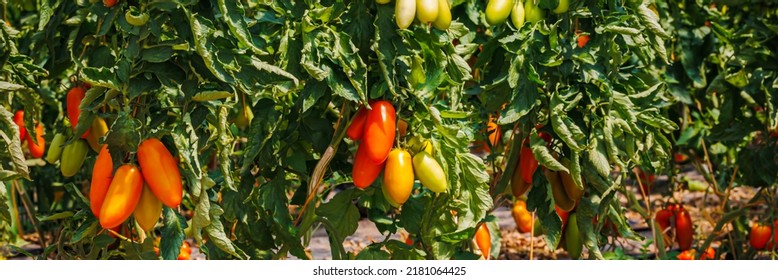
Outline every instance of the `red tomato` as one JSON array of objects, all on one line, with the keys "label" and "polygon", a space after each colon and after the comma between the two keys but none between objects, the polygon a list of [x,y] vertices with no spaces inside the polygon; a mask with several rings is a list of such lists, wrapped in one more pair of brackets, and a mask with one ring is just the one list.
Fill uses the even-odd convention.
[{"label": "red tomato", "polygon": [[395,110],[391,103],[384,101],[375,101],[371,102],[372,109],[368,113],[365,130],[363,137],[363,145],[365,145],[366,153],[367,157],[374,163],[380,163],[384,162],[392,148],[396,132],[396,115]]},{"label": "red tomato", "polygon": [[535,172],[539,165],[538,161],[536,160],[532,151],[529,147],[525,146],[521,148],[520,155],[520,160],[519,164],[521,172],[522,177],[525,183],[532,183],[533,176]]},{"label": "red tomato", "polygon": [[547,147],[550,146],[552,138],[551,134],[544,132],[539,132],[538,135],[541,138],[547,143]]},{"label": "red tomato", "polygon": [[177,208],[183,198],[182,180],[176,159],[172,155],[160,140],[156,138],[149,138],[141,143],[138,148],[137,157],[144,179],[155,196],[167,206],[173,208]]},{"label": "red tomato", "polygon": [[93,168],[90,192],[89,190],[90,207],[95,217],[99,218],[101,209],[106,195],[113,178],[113,164],[111,156],[107,149],[107,145],[103,145],[98,155]]},{"label": "red tomato", "polygon": [[[68,117],[70,121],[72,129],[75,129],[77,125],[79,116],[81,111],[79,106],[81,102],[85,96],[85,90],[82,86],[77,86],[72,88],[68,91],[66,99],[67,103],[66,108]],[[86,139],[90,133],[91,127],[81,136],[82,139]]]},{"label": "red tomato", "polygon": [[690,215],[686,210],[681,207],[675,216],[676,218],[676,240],[678,243],[680,250],[686,250],[690,249],[692,244],[694,231],[693,226]]},{"label": "red tomato", "polygon": [[177,258],[179,260],[190,260],[191,258],[190,253],[182,252],[180,252]]},{"label": "red tomato", "polygon": [[589,35],[579,35],[577,39],[577,44],[579,48],[584,48],[587,44],[590,38],[589,39]]},{"label": "red tomato", "polygon": [[756,222],[751,228],[749,236],[749,242],[752,247],[757,250],[761,250],[765,248],[772,234],[772,229],[767,225],[762,225]]},{"label": "red tomato", "polygon": [[379,163],[375,163],[369,158],[367,154],[366,141],[364,141],[359,144],[355,158],[352,173],[354,183],[359,189],[364,189],[371,185],[376,179],[384,167],[385,162]]},{"label": "red tomato", "polygon": [[365,126],[367,119],[368,111],[365,107],[360,107],[360,108],[347,129],[346,134],[350,139],[357,141],[362,139],[365,130]]},{"label": "red tomato", "polygon": [[35,127],[37,144],[32,139],[32,134],[28,133],[26,137],[31,156],[35,158],[40,158],[44,155],[46,143],[43,137],[44,131],[43,124],[39,122]]},{"label": "red tomato", "polygon": [[19,127],[20,137],[20,142],[21,142],[25,139],[27,135],[27,131],[24,122],[24,112],[23,110],[19,110],[15,112],[13,119],[14,123]]},{"label": "red tomato", "polygon": [[117,4],[118,0],[103,0],[103,3],[105,7],[110,8]]}]

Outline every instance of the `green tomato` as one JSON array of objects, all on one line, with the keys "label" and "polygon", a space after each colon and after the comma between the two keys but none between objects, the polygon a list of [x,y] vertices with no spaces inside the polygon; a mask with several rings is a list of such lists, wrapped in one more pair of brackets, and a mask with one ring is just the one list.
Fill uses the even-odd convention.
[{"label": "green tomato", "polygon": [[496,25],[501,24],[507,19],[511,12],[514,3],[513,0],[490,0],[487,5],[485,12],[486,20],[489,25]]},{"label": "green tomato", "polygon": [[439,10],[437,19],[433,23],[434,27],[440,30],[447,30],[450,25],[452,18],[451,12],[448,0],[438,0],[438,4]]},{"label": "green tomato", "polygon": [[85,140],[81,139],[78,139],[73,142],[65,146],[62,152],[61,159],[61,163],[60,167],[62,175],[66,177],[71,177],[77,173],[81,168],[83,164],[89,149],[89,146]]},{"label": "green tomato", "polygon": [[422,23],[427,24],[433,22],[438,18],[439,10],[439,5],[438,0],[416,0],[416,15],[418,20]]},{"label": "green tomato", "polygon": [[535,23],[544,19],[545,19],[545,11],[543,10],[539,7],[535,5],[534,0],[526,0],[524,7],[525,13],[525,20],[531,23]]},{"label": "green tomato", "polygon": [[522,0],[517,0],[519,1],[516,1],[512,9],[511,14],[511,19],[514,26],[518,29],[520,29],[523,25],[525,21],[525,15],[524,4],[520,1]]},{"label": "green tomato", "polygon": [[569,8],[569,0],[559,0],[558,6],[552,11],[556,14],[559,14],[567,12]]},{"label": "green tomato", "polygon": [[49,146],[49,150],[45,159],[48,163],[53,164],[57,162],[60,158],[63,150],[62,146],[65,142],[66,138],[63,134],[59,133],[54,136],[52,141]]},{"label": "green tomato", "polygon": [[416,14],[416,5],[415,0],[397,0],[395,10],[395,17],[397,25],[401,29],[407,29],[411,24]]},{"label": "green tomato", "polygon": [[146,13],[141,13],[135,7],[129,8],[125,14],[125,19],[130,25],[137,26],[142,26],[146,24],[149,19],[149,15]]},{"label": "green tomato", "polygon": [[376,0],[376,3],[379,4],[386,4],[390,2],[392,0]]},{"label": "green tomato", "polygon": [[568,252],[572,260],[573,259],[579,259],[582,252],[583,244],[582,240],[578,226],[576,213],[571,213],[569,217],[568,223],[565,230],[565,248]]},{"label": "green tomato", "polygon": [[439,164],[430,154],[425,151],[423,151],[413,156],[413,168],[417,178],[419,178],[421,184],[434,192],[438,193],[445,192],[447,188],[447,182],[446,175]]}]

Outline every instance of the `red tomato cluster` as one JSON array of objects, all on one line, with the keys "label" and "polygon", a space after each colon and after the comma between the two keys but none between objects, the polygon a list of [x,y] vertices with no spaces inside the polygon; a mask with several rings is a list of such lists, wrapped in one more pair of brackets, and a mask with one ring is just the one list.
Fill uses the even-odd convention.
[{"label": "red tomato cluster", "polygon": [[373,183],[380,173],[393,146],[396,130],[396,114],[393,105],[386,101],[378,100],[369,102],[371,109],[361,108],[357,113],[347,130],[347,136],[353,140],[360,141],[354,162],[353,173],[354,184],[359,188],[364,189]]},{"label": "red tomato cluster", "polygon": [[[690,249],[688,250],[682,251],[677,257],[678,260],[695,260],[696,250],[694,249]],[[715,259],[715,251],[712,247],[708,247],[702,255],[701,254],[700,260],[710,260]]]},{"label": "red tomato cluster", "polygon": [[665,240],[666,246],[670,246],[672,242],[665,232],[670,228],[675,228],[675,239],[681,251],[685,251],[690,249],[693,241],[694,230],[693,227],[693,222],[688,211],[682,205],[676,204],[669,204],[666,208],[661,210],[656,213],[656,220],[660,227],[660,229],[663,233],[663,237]]}]

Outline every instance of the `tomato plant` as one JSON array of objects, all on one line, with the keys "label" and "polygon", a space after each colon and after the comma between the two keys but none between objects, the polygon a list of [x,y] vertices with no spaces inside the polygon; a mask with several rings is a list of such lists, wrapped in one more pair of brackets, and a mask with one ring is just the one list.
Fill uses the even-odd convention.
[{"label": "tomato plant", "polygon": [[[697,258],[761,258],[773,253],[761,250],[764,231],[750,251],[749,223],[774,221],[778,164],[776,86],[775,3],[759,0],[710,6],[710,1],[427,0],[283,1],[6,1],[0,44],[3,99],[0,103],[0,134],[4,148],[0,158],[0,244],[20,241],[26,233],[37,232],[41,259],[190,259],[189,242],[209,259],[309,259],[315,230],[326,231],[332,259],[488,259],[500,257],[500,230],[491,212],[516,206],[518,230],[542,234],[548,250],[564,247],[572,258],[601,259],[623,239],[653,243],[656,257],[670,259],[665,251],[678,249]],[[720,199],[716,211],[696,211],[697,205],[674,206],[687,193],[678,175],[690,165],[706,181],[699,194]],[[343,243],[368,221],[386,238],[350,252]],[[745,205],[729,201],[729,195],[738,187],[755,187],[754,195]],[[639,214],[653,232],[654,238],[641,239],[628,212]],[[413,237],[412,247],[389,237],[396,234]],[[630,184],[642,179],[646,187],[639,196]],[[713,241],[717,247],[713,257],[707,255]],[[702,232],[710,221],[715,233]]]}]

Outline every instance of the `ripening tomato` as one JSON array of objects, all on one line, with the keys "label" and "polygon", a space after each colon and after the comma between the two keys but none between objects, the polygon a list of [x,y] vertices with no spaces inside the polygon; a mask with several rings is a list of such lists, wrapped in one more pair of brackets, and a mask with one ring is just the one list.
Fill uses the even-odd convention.
[{"label": "ripening tomato", "polygon": [[694,230],[690,215],[686,209],[681,208],[676,214],[676,241],[678,242],[680,250],[688,250],[691,246],[693,239]]},{"label": "ripening tomato", "polygon": [[151,191],[147,185],[144,186],[139,200],[133,212],[133,216],[142,229],[146,231],[153,229],[160,217],[162,212],[162,203]]},{"label": "ripening tomato", "polygon": [[450,25],[452,18],[450,7],[448,0],[438,0],[438,16],[432,24],[436,28],[440,30],[447,30]]},{"label": "ripening tomato", "polygon": [[656,216],[655,218],[660,227],[661,231],[663,231],[669,227],[671,226],[671,219],[674,215],[673,211],[669,209],[662,209],[658,211],[657,210]]},{"label": "ripening tomato", "polygon": [[772,234],[772,229],[767,225],[762,225],[756,222],[751,228],[749,236],[749,242],[752,247],[757,250],[761,250],[765,248]]},{"label": "ripening tomato", "polygon": [[145,140],[138,146],[137,157],[144,179],[152,191],[160,201],[168,207],[175,208],[180,204],[183,196],[182,181],[178,165],[176,160],[160,140],[156,138],[150,138]]},{"label": "ripening tomato", "polygon": [[184,239],[180,248],[180,252],[184,252],[188,254],[191,254],[192,250],[191,249],[190,243],[185,240]]},{"label": "ripening tomato", "polygon": [[525,21],[525,17],[524,4],[520,1],[522,0],[517,0],[514,4],[511,13],[511,19],[514,26],[518,29],[520,29],[523,25]]},{"label": "ripening tomato", "polygon": [[585,35],[585,34],[583,35],[579,35],[577,38],[577,46],[580,48],[584,48],[588,43],[588,42],[590,39],[589,35]]},{"label": "ripening tomato", "polygon": [[447,182],[446,175],[440,165],[430,154],[425,151],[421,151],[413,157],[413,168],[416,175],[422,184],[424,186],[436,193],[445,192],[447,188]]},{"label": "ripening tomato", "polygon": [[495,25],[502,24],[509,16],[514,5],[514,0],[489,0],[486,7],[485,12],[485,16],[486,20],[489,25]]},{"label": "ripening tomato", "polygon": [[439,10],[438,0],[416,0],[416,14],[417,18],[421,23],[426,24],[430,23],[436,20],[438,16]]},{"label": "ripening tomato", "polygon": [[362,106],[356,114],[353,119],[346,132],[347,137],[355,141],[358,141],[362,139],[365,129],[365,125],[366,123],[368,110]]},{"label": "ripening tomato", "polygon": [[104,119],[99,117],[95,117],[91,126],[91,131],[86,139],[91,148],[96,152],[99,152],[101,148],[99,141],[101,137],[105,136],[108,132],[108,128],[107,124]]},{"label": "ripening tomato", "polygon": [[178,260],[190,260],[191,258],[191,257],[190,253],[182,252],[181,251],[177,257]]},{"label": "ripening tomato", "polygon": [[410,235],[405,238],[405,244],[409,246],[413,246],[414,244],[414,242]]},{"label": "ripening tomato", "polygon": [[138,167],[133,164],[125,164],[117,169],[104,200],[99,217],[102,228],[112,228],[121,224],[132,214],[141,196],[143,185],[143,178]]},{"label": "ripening tomato", "polygon": [[491,259],[490,258],[491,252],[491,239],[489,230],[485,223],[482,223],[477,230],[475,237],[476,243],[481,252],[482,256],[487,260]]},{"label": "ripening tomato", "polygon": [[414,19],[416,15],[416,0],[396,0],[395,14],[396,22],[400,29],[406,29],[410,26]]},{"label": "ripening tomato", "polygon": [[521,176],[525,183],[531,184],[533,180],[533,176],[539,165],[538,161],[536,160],[532,151],[528,146],[522,146],[520,153],[520,159],[519,164],[521,172]]},{"label": "ripening tomato", "polygon": [[374,101],[370,104],[372,108],[368,113],[362,145],[365,145],[366,153],[369,159],[376,163],[381,163],[385,160],[392,148],[395,139],[396,131],[396,117],[395,110],[392,104],[386,101]]},{"label": "ripening tomato", "polygon": [[91,185],[89,193],[90,207],[94,215],[99,218],[101,209],[106,195],[113,179],[113,165],[112,158],[107,148],[107,145],[104,145],[98,155],[93,168],[91,181]]},{"label": "ripening tomato", "polygon": [[405,137],[407,135],[408,123],[407,121],[400,119],[398,122],[397,127],[398,125],[398,132],[399,132],[401,137]]},{"label": "ripening tomato", "polygon": [[35,127],[36,137],[37,141],[33,141],[31,133],[27,133],[26,137],[30,154],[34,158],[41,158],[44,154],[46,145],[45,140],[43,137],[44,133],[44,129],[43,124],[39,122]]},{"label": "ripening tomato", "polygon": [[27,135],[27,131],[24,122],[24,111],[22,110],[17,110],[14,115],[13,119],[14,123],[18,126],[20,134],[19,135],[20,142],[21,142],[25,139]]},{"label": "ripening tomato", "polygon": [[353,181],[355,186],[361,189],[365,189],[371,185],[379,175],[385,164],[385,162],[379,163],[377,164],[368,158],[364,140],[358,146],[354,161],[352,172]]},{"label": "ripening tomato", "polygon": [[376,3],[379,4],[386,4],[390,2],[392,0],[376,0]]},{"label": "ripening tomato", "polygon": [[63,176],[67,177],[71,177],[75,175],[81,168],[86,158],[89,148],[89,147],[85,140],[81,139],[75,139],[74,141],[64,147],[62,153],[60,161],[60,169]]},{"label": "ripening tomato", "polygon": [[532,214],[527,210],[526,206],[526,202],[522,200],[516,200],[512,209],[512,215],[517,226],[518,231],[521,233],[526,233],[531,232],[534,222],[532,218]]},{"label": "ripening tomato", "polygon": [[[66,99],[67,103],[66,106],[67,114],[71,124],[71,126],[75,131],[81,111],[80,105],[85,96],[86,91],[82,86],[77,86],[72,88],[68,91]],[[90,132],[91,127],[80,137],[83,139],[87,138]]]},{"label": "ripening tomato", "polygon": [[387,196],[386,198],[395,205],[402,205],[409,197],[413,188],[414,180],[414,174],[411,155],[407,151],[399,149],[394,149],[389,155],[386,161],[383,178],[383,187]]},{"label": "ripening tomato", "polygon": [[103,3],[105,7],[110,8],[116,5],[118,1],[119,0],[103,0]]}]

